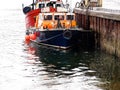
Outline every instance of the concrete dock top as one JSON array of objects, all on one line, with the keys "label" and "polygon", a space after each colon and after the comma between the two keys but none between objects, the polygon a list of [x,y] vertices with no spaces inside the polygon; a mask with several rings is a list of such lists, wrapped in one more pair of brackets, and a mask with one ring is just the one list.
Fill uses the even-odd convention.
[{"label": "concrete dock top", "polygon": [[103,18],[115,20],[120,21],[120,10],[116,10],[101,8],[93,8],[92,10],[88,9],[89,10],[78,8],[74,8],[74,12],[80,14],[84,14],[84,15],[88,14],[90,16],[94,16]]}]

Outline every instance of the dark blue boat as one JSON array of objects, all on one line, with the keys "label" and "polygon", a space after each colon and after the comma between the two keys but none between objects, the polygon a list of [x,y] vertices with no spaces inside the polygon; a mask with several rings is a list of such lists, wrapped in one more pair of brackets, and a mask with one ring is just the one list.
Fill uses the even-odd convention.
[{"label": "dark blue boat", "polygon": [[62,1],[60,0],[55,1],[45,0],[37,0],[37,1],[33,6],[35,5],[35,9],[32,9],[32,11],[34,11],[40,9],[40,12],[38,14],[30,13],[35,15],[32,20],[35,20],[35,22],[33,26],[28,25],[31,24],[30,19],[28,20],[29,13],[26,19],[28,21],[30,21],[26,24],[31,27],[26,27],[27,29],[26,33],[27,37],[27,39],[26,40],[35,42],[42,45],[54,47],[56,48],[67,49],[73,46],[74,46],[81,41],[82,35],[85,31],[78,28],[75,20],[75,15],[74,13],[69,11],[69,8],[64,6]]}]

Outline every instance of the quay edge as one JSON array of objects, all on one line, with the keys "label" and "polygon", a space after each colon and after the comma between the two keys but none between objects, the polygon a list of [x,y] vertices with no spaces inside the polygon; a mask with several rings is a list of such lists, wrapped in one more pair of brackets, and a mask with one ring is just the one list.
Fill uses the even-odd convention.
[{"label": "quay edge", "polygon": [[74,11],[76,15],[76,19],[78,26],[78,27],[82,27],[84,29],[89,29],[95,32],[95,39],[96,47],[100,48],[100,49],[105,51],[110,54],[114,55],[118,57],[120,57],[120,33],[119,35],[120,31],[120,10],[115,10],[107,9],[99,7],[96,7],[91,10],[91,9],[86,10],[88,9],[74,8]]}]

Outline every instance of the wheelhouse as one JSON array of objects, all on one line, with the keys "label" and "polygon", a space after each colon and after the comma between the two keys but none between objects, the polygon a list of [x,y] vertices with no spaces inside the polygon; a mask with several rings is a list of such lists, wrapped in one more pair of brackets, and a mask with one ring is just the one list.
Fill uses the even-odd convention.
[{"label": "wheelhouse", "polygon": [[39,21],[38,19],[39,23],[39,26],[37,27],[41,28],[42,27],[44,29],[48,29],[63,28],[69,28],[73,27],[71,28],[76,27],[75,14],[73,13],[40,13],[39,16]]},{"label": "wheelhouse", "polygon": [[57,8],[58,7],[64,7],[63,3],[59,1],[55,2],[56,1],[44,1],[42,2],[38,2],[36,5],[36,9],[39,9],[49,7]]}]

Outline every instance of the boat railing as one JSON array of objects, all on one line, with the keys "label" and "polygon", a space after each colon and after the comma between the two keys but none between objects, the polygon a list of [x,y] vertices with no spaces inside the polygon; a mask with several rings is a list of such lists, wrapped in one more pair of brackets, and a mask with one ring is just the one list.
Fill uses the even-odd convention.
[{"label": "boat railing", "polygon": [[81,2],[77,2],[75,6],[75,8],[80,8],[86,10],[84,9],[93,10],[105,12],[115,13],[118,14],[116,13],[120,14],[120,10],[118,9],[111,9],[99,7],[95,6],[97,7],[92,7],[89,2],[86,8],[85,4],[82,2],[83,0]]}]

